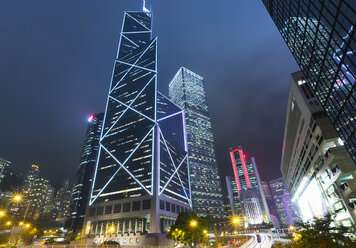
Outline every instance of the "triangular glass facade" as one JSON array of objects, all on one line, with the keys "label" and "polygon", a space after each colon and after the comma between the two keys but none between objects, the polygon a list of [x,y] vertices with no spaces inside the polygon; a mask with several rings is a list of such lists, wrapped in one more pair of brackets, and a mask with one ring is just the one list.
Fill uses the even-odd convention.
[{"label": "triangular glass facade", "polygon": [[[157,39],[151,39],[151,13],[135,12],[125,12],[123,27],[117,57],[113,71],[112,81],[108,97],[100,143],[100,148],[92,188],[90,204],[133,197],[155,195],[167,197],[191,206],[187,149],[187,142],[185,132],[184,111],[157,91]],[[156,189],[152,188],[156,179],[160,182]]]}]

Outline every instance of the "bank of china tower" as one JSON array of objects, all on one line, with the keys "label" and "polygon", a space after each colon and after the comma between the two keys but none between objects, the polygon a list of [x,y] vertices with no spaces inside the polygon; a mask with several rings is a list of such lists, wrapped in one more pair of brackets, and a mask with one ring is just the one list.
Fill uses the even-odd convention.
[{"label": "bank of china tower", "polygon": [[153,237],[162,237],[179,213],[191,209],[191,204],[185,123],[184,111],[159,92],[157,90],[157,38],[152,38],[152,13],[148,11],[142,12],[125,12],[120,36],[120,40],[113,70],[111,83],[107,100],[104,121],[100,141],[100,147],[92,186],[90,199],[85,218],[85,235],[96,243],[102,243],[103,239],[117,241],[121,244],[137,246],[145,244],[152,244],[158,239]]}]

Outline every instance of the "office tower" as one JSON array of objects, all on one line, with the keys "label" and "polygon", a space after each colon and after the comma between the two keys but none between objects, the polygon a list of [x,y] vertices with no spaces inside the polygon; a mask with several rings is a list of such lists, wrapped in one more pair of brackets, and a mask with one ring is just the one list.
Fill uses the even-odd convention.
[{"label": "office tower", "polygon": [[[37,165],[31,165],[30,169],[25,176],[23,184],[21,188],[21,190],[23,197],[22,203],[19,211],[24,213],[26,210],[25,211],[26,206],[30,204],[31,197],[30,196],[33,189],[37,180],[40,179],[40,173],[39,166]],[[31,204],[28,211],[29,215],[31,218],[36,216],[36,211],[37,209],[32,206],[34,204]]]},{"label": "office tower", "polygon": [[49,188],[51,187],[48,180],[40,176],[40,171],[38,165],[31,165],[30,169],[27,173],[24,180],[21,191],[23,195],[23,198],[19,206],[22,213],[26,212],[27,205],[28,207],[27,214],[28,219],[37,219],[42,213],[46,204]]},{"label": "office tower", "polygon": [[[282,198],[282,202],[284,207],[286,217],[289,225],[291,225],[295,224],[299,220],[295,211],[294,210],[294,206],[291,200],[289,192],[286,189]],[[285,184],[284,185],[285,187]]]},{"label": "office tower", "polygon": [[260,193],[258,188],[248,188],[240,191],[240,198],[243,205],[244,214],[247,218],[248,224],[253,225],[258,225],[263,223],[264,219],[264,214],[262,209],[263,209],[261,202],[261,198]]},{"label": "office tower", "polygon": [[3,180],[3,179],[7,173],[9,166],[10,168],[11,162],[4,159],[1,159],[0,157],[0,184]]},{"label": "office tower", "polygon": [[54,203],[58,210],[58,215],[57,217],[58,221],[64,222],[65,218],[69,216],[70,207],[71,193],[72,185],[69,180],[70,179],[64,179],[62,186],[59,189],[56,194]]},{"label": "office tower", "polygon": [[126,245],[140,246],[146,244],[155,244],[164,240],[164,234],[173,223],[180,212],[185,211],[191,208],[187,146],[183,110],[177,106],[157,91],[157,38],[151,39],[151,22],[152,14],[144,8],[144,12],[125,12],[122,27],[118,51],[113,71],[99,146],[99,153],[94,176],[89,206],[86,212],[83,229],[86,235],[98,243],[102,243],[104,239],[117,241]]},{"label": "office tower", "polygon": [[29,193],[36,179],[37,179],[40,177],[40,173],[39,166],[35,165],[31,165],[31,167],[27,174],[26,174],[23,185],[22,186],[22,193],[24,194],[25,198]]},{"label": "office tower", "polygon": [[356,179],[355,164],[346,149],[343,143],[330,120],[326,115],[310,87],[306,82],[302,72],[296,72],[291,75],[290,89],[289,91],[287,112],[284,136],[281,167],[282,174],[286,182],[286,185],[294,204],[298,209],[297,213],[302,220],[306,221],[314,217],[318,217],[326,214],[327,212],[333,214],[338,212],[334,220],[335,225],[346,226],[350,226],[356,222],[355,210],[356,200],[353,195],[356,193]]},{"label": "office tower", "polygon": [[172,101],[185,110],[186,123],[188,140],[189,160],[189,165],[191,177],[193,208],[199,215],[209,215],[216,219],[223,218],[223,200],[221,188],[221,184],[215,154],[214,140],[205,91],[203,78],[195,73],[183,67],[181,67],[175,75],[169,84],[169,95]]},{"label": "office tower", "polygon": [[272,194],[276,208],[277,213],[279,222],[281,226],[288,227],[289,225],[293,225],[297,220],[297,218],[292,205],[288,190],[286,188],[285,182],[283,178],[284,177],[269,181],[269,184]]},{"label": "office tower", "polygon": [[281,34],[304,74],[306,82],[310,87],[337,131],[346,148],[355,162],[356,158],[356,91],[355,87],[356,67],[355,51],[356,47],[355,36],[355,23],[356,1],[345,0],[335,1],[326,1],[310,0],[306,1],[272,0],[262,0]]},{"label": "office tower", "polygon": [[261,181],[262,187],[265,197],[269,211],[271,219],[271,223],[272,222],[274,227],[277,228],[281,228],[276,208],[272,194],[270,190],[269,183],[265,181]]},{"label": "office tower", "polygon": [[26,196],[25,203],[29,202],[30,206],[27,213],[27,217],[30,219],[36,219],[42,214],[46,201],[46,196],[49,185],[49,183],[47,179],[41,177],[37,177],[39,178],[36,178],[31,186],[30,191],[26,194],[25,198]]},{"label": "office tower", "polygon": [[233,177],[229,176],[226,176],[225,179],[227,188],[228,196],[229,201],[231,210],[233,216],[240,216],[241,214],[241,204],[239,196],[239,193],[237,189],[236,183]]},{"label": "office tower", "polygon": [[99,147],[99,143],[103,121],[104,113],[98,113],[89,116],[88,121],[88,126],[85,137],[82,150],[77,172],[73,189],[72,188],[72,193],[69,211],[69,217],[65,223],[65,228],[72,231],[74,235],[75,234],[82,229],[86,208],[87,208],[89,201],[91,185],[93,179],[96,161],[97,159]]},{"label": "office tower", "polygon": [[[243,151],[242,146],[238,146],[236,149],[230,148],[230,157],[233,169],[234,175],[234,179],[241,204],[243,214],[246,214],[247,209],[244,209],[244,197],[248,204],[246,207],[249,207],[250,211],[255,208],[259,206],[260,210],[256,212],[262,212],[263,221],[270,222],[270,216],[267,204],[263,190],[256,163],[254,157],[248,158],[246,154]],[[256,224],[261,220],[258,216],[251,213],[250,217],[254,219],[248,219],[249,224]],[[252,197],[258,199],[258,205]],[[257,194],[253,197],[252,196],[253,194]],[[262,224],[262,221],[261,222],[258,224]],[[243,193],[243,191],[247,191]]]},{"label": "office tower", "polygon": [[46,218],[47,221],[52,222],[56,220],[57,214],[56,208],[54,204],[55,189],[53,186],[49,185],[47,188],[47,191],[45,195],[45,203],[43,208],[42,217]]},{"label": "office tower", "polygon": [[234,178],[237,186],[238,192],[250,188],[256,188],[258,187],[256,175],[252,163],[247,161],[247,156],[243,151],[241,146],[237,146],[239,148],[235,149],[230,148],[230,157],[232,164],[234,174]]},{"label": "office tower", "polygon": [[224,217],[225,219],[229,219],[233,216],[231,206],[230,201],[228,197],[227,197],[225,198],[224,199],[223,207],[224,209]]},{"label": "office tower", "polygon": [[52,185],[48,185],[45,195],[45,205],[51,205],[53,203],[54,197],[55,189]]}]

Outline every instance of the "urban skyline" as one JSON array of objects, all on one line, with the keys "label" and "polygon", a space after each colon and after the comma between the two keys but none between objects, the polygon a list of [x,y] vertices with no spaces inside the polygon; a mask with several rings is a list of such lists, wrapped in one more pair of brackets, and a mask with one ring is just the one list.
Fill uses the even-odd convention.
[{"label": "urban skyline", "polygon": [[[78,92],[74,101],[83,101],[83,105],[72,102],[69,96],[78,85],[83,85],[82,77],[68,89],[62,77],[76,78],[61,63],[61,54],[55,49],[58,59],[54,66],[64,70],[57,73],[42,62],[46,52],[38,51],[39,57],[20,68],[13,82],[25,82],[32,87],[20,89],[16,104],[8,104],[10,94],[4,93],[0,100],[6,102],[5,124],[16,119],[20,113],[34,113],[21,126],[11,125],[6,132],[0,132],[0,199],[1,243],[13,246],[66,244],[70,247],[108,245],[142,246],[193,247],[202,245],[220,247],[235,245],[247,247],[306,247],[313,246],[354,247],[356,243],[356,75],[355,57],[356,3],[346,0],[335,1],[301,0],[297,4],[289,0],[260,0],[259,6],[267,13],[296,63],[288,63],[288,56],[280,58],[283,64],[271,64],[282,47],[265,49],[268,39],[254,40],[249,36],[250,46],[240,50],[242,56],[233,56],[243,42],[230,46],[221,46],[231,39],[254,33],[249,25],[245,32],[228,32],[228,37],[221,36],[235,18],[227,14],[232,8],[213,8],[210,2],[195,16],[200,18],[189,21],[191,8],[176,3],[188,13],[183,22],[159,19],[169,11],[164,3],[153,9],[151,3],[142,0],[140,7],[130,10],[133,3],[123,1],[120,26],[114,31],[114,20],[100,12],[103,5],[96,9],[100,20],[107,20],[106,32],[120,37],[111,48],[111,63],[106,63],[105,71],[100,71],[101,61],[88,59],[80,66],[97,72],[110,77],[107,84],[102,78],[92,97],[81,98]],[[84,138],[72,133],[76,122],[68,115],[85,110],[85,106],[95,106],[86,117],[86,131]],[[81,22],[80,13],[66,30],[71,38],[75,32],[81,39],[102,23],[86,25],[87,30],[76,29]],[[78,139],[82,140],[79,161],[69,169],[66,161],[72,160],[72,152],[62,154],[64,150],[74,146]],[[55,107],[69,108],[63,116],[53,119],[50,95],[56,99]],[[96,50],[105,51],[112,40],[96,33],[92,40],[106,40],[107,46],[88,48],[85,56]],[[37,78],[49,72],[56,76],[45,84],[35,82]],[[106,102],[100,111],[96,111],[101,92],[105,92]],[[223,25],[212,34],[204,36],[205,26],[212,28],[217,24]],[[183,39],[171,41],[161,29],[170,31]],[[13,85],[2,76],[0,68],[0,81],[4,79],[10,93]],[[56,37],[45,31],[41,41]],[[11,57],[6,55],[5,67],[12,67]],[[7,33],[5,44],[18,34]],[[67,46],[68,55],[81,51]],[[244,70],[250,72],[247,80],[242,82]],[[282,77],[286,72],[290,78],[282,85]],[[273,33],[267,29],[258,31],[259,35]],[[80,93],[91,87],[91,78]],[[177,64],[176,70],[167,81],[167,76]],[[29,164],[28,154],[38,161]],[[85,7],[98,7],[97,3],[89,3]],[[72,123],[72,129],[64,129],[66,123]],[[285,85],[289,85],[287,95],[283,93]],[[261,53],[257,53],[253,45],[258,45]],[[21,103],[30,96],[29,104]],[[42,74],[35,71],[40,64]],[[25,18],[34,13],[25,11]],[[247,3],[237,3],[243,9]],[[25,53],[24,65],[29,60]],[[59,49],[63,43],[56,41]],[[33,108],[40,102],[40,109]],[[51,27],[54,34],[59,30]],[[241,21],[236,28],[244,26]],[[188,50],[179,54],[181,48]],[[209,52],[195,56],[201,51]],[[68,94],[59,94],[66,89]],[[218,15],[214,19],[211,11]],[[251,25],[261,22],[257,19]],[[205,25],[195,25],[203,21]]]},{"label": "urban skyline", "polygon": [[[186,58],[191,58],[191,54],[198,55],[192,45],[203,40],[195,38],[189,46],[179,38],[180,43],[171,39],[184,31],[191,38],[195,33],[201,33],[204,37],[208,34],[207,30],[199,30],[192,20],[193,15],[202,4],[208,10],[214,8],[213,4],[191,3],[175,3],[169,4],[149,1],[155,15],[154,33],[161,37],[160,48],[160,60],[159,89],[168,96],[168,83],[180,66],[184,66],[203,76],[207,81],[206,89],[215,139],[217,161],[221,178],[232,173],[230,166],[226,166],[230,158],[226,156],[228,147],[241,143],[258,158],[262,179],[269,180],[279,176],[280,157],[274,154],[280,153],[283,134],[281,130],[284,118],[285,104],[272,104],[275,98],[287,100],[289,73],[299,70],[261,3],[245,4],[229,3],[235,8],[241,10],[241,16],[232,14],[230,10],[226,10],[233,22],[210,19],[209,15],[203,16],[210,25],[235,42],[237,46],[228,53],[224,47],[214,59],[210,58],[207,45],[201,46],[201,56],[209,57],[204,66],[200,61],[182,58],[177,51],[184,51],[183,46],[188,48]],[[89,61],[102,64],[94,68],[99,71],[95,81],[83,77],[82,68],[77,67],[75,74],[79,81],[75,83],[68,78],[56,83],[60,88],[55,90],[62,96],[66,96],[66,101],[61,101],[60,108],[53,106],[50,112],[39,106],[33,106],[37,102],[27,101],[31,106],[39,110],[31,115],[41,121],[34,124],[32,118],[21,112],[33,129],[34,133],[24,133],[21,137],[15,132],[8,132],[14,134],[13,139],[21,139],[20,143],[8,138],[7,133],[0,133],[5,138],[0,141],[0,156],[11,161],[14,168],[25,168],[32,164],[40,164],[42,173],[52,181],[61,182],[66,176],[62,171],[71,171],[71,175],[75,174],[88,116],[93,113],[105,111],[105,87],[109,81],[107,70],[111,62],[110,52],[118,40],[114,30],[119,30],[121,23],[118,13],[125,10],[138,9],[141,3],[133,1],[122,1],[121,4],[111,2],[101,7],[103,12],[110,9],[110,15],[97,18],[102,30],[113,30],[102,35],[106,39],[98,41],[97,46],[102,46],[101,54],[88,54],[82,57]],[[171,27],[162,24],[171,18],[167,15],[170,9],[183,9],[191,19],[186,20],[194,24],[184,29],[175,23],[170,23]],[[254,58],[260,53],[265,54],[265,63],[270,66],[267,72],[261,64],[257,63],[253,71],[240,64],[231,69],[232,62],[237,54],[248,64],[255,63]],[[258,38],[261,36],[278,51],[281,63],[270,57],[275,56],[270,49],[264,49]],[[236,33],[226,33],[221,27],[226,24],[243,29],[247,37],[241,37]],[[217,67],[214,74],[207,69],[219,61],[229,62],[226,68]],[[277,134],[272,137],[259,129],[259,120],[266,120],[265,129]],[[3,121],[6,127],[13,127],[17,117],[13,117]],[[271,152],[267,152],[260,144],[271,141]],[[33,24],[39,35],[45,31],[41,25]],[[251,11],[256,12],[262,18],[253,21]],[[56,127],[61,136],[53,136],[51,127]],[[255,46],[248,54],[243,51],[247,45]],[[177,56],[177,60],[171,63],[166,63],[171,55]],[[265,79],[272,82],[268,89],[262,86]],[[229,92],[245,92],[237,98]],[[7,81],[8,70],[0,74]],[[48,100],[48,104],[52,104],[52,99],[57,99],[53,94]],[[223,41],[210,41],[210,47]],[[24,55],[29,47],[20,46]],[[63,88],[71,81],[70,91]],[[214,94],[215,90],[220,95],[224,95],[223,100]],[[43,71],[52,70],[46,67],[52,63],[43,66]],[[252,136],[248,135],[243,130],[256,133]],[[176,16],[177,22],[183,22],[182,17]],[[254,42],[250,42],[247,36],[255,37]],[[281,65],[287,73],[280,74]],[[93,30],[88,30],[86,35],[93,35]],[[239,70],[236,78],[234,69],[243,68]],[[34,144],[28,145],[29,140],[36,140]],[[230,113],[222,111],[227,108],[232,109]],[[260,32],[254,31],[257,27],[262,27]],[[257,78],[258,74],[270,76]],[[15,156],[19,151],[24,157]],[[88,82],[84,88],[80,82]],[[62,71],[62,75],[73,73]],[[99,6],[88,5],[89,9]],[[21,85],[23,81],[19,80],[16,85]],[[252,95],[256,101],[250,102]],[[44,89],[53,87],[47,84]],[[36,89],[43,83],[37,85],[34,81]],[[67,106],[67,101],[71,102],[71,106]],[[11,88],[6,95],[11,95]],[[251,111],[260,114],[252,115]],[[87,42],[91,42],[92,38],[88,38]],[[74,39],[80,38],[74,34]],[[223,8],[218,14],[222,15]],[[72,105],[79,106],[71,109]],[[83,59],[76,57],[76,61]],[[218,87],[221,83],[225,87]],[[258,90],[252,92],[253,87]],[[10,3],[9,10],[13,9]],[[266,105],[260,102],[269,102]],[[173,45],[178,49],[172,49]],[[61,45],[58,49],[63,49]],[[54,176],[53,171],[57,171]]]}]

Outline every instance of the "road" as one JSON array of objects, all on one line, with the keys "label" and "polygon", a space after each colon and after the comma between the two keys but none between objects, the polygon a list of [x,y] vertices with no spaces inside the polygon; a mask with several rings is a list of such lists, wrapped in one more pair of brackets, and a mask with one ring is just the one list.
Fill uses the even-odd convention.
[{"label": "road", "polygon": [[256,234],[248,234],[245,236],[251,236],[251,239],[240,247],[243,248],[270,248],[272,245],[272,240],[271,236],[267,235],[268,234],[259,233],[259,234],[261,238],[261,243],[258,243],[257,240]]}]

